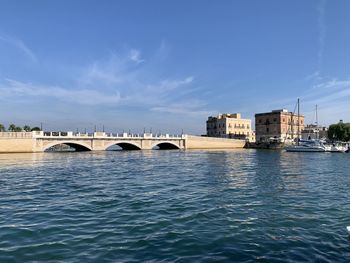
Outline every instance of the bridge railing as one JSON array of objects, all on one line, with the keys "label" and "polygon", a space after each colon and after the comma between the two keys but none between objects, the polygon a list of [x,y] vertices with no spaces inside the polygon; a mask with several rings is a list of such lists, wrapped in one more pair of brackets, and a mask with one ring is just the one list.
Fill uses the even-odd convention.
[{"label": "bridge railing", "polygon": [[33,133],[31,132],[0,132],[0,138],[21,138],[19,139],[26,138],[33,138]]},{"label": "bridge railing", "polygon": [[179,135],[161,134],[143,133],[145,134],[133,133],[109,133],[103,132],[85,133],[73,132],[67,131],[69,132],[55,131],[36,131],[30,133],[34,138],[43,137],[62,137],[85,138],[122,138],[126,139],[127,138],[134,139],[138,138],[147,139],[183,139],[187,136],[185,135]]}]

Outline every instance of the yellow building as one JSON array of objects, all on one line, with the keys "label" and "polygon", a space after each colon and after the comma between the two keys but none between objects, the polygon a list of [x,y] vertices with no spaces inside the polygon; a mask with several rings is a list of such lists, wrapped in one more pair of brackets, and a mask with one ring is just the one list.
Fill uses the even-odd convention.
[{"label": "yellow building", "polygon": [[220,114],[215,117],[209,116],[207,122],[207,137],[222,137],[231,138],[246,139],[250,141],[254,141],[254,134],[251,129],[251,119],[242,119],[240,113],[229,114],[225,113],[226,114]]}]

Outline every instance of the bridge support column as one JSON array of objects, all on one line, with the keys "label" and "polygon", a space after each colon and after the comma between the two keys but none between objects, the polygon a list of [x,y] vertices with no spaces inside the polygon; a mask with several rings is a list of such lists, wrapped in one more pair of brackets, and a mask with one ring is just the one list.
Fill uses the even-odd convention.
[{"label": "bridge support column", "polygon": [[148,150],[152,149],[152,140],[142,140],[141,143],[141,149],[144,150]]},{"label": "bridge support column", "polygon": [[91,145],[92,151],[101,151],[105,150],[105,143],[104,143],[105,141],[104,140],[100,140],[92,139],[91,141]]}]

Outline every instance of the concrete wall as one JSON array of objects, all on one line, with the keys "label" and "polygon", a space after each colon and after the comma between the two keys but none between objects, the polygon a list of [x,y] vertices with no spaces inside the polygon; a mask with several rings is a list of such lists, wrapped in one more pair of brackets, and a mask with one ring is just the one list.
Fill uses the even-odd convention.
[{"label": "concrete wall", "polygon": [[226,149],[243,148],[246,142],[243,140],[230,139],[220,138],[207,137],[197,136],[187,136],[185,145],[186,149]]},{"label": "concrete wall", "polygon": [[32,133],[30,132],[1,132],[0,135],[0,153],[13,153],[18,152],[16,153],[29,152],[33,152],[34,150],[35,139],[32,138]]}]

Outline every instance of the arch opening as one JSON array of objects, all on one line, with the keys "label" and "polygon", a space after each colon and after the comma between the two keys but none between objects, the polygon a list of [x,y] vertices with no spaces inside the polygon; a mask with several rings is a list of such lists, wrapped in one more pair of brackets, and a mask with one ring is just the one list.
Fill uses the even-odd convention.
[{"label": "arch opening", "polygon": [[78,144],[74,143],[58,143],[49,147],[44,150],[46,152],[79,152],[90,151],[92,150],[83,145]]},{"label": "arch opening", "polygon": [[141,148],[135,145],[134,144],[121,142],[122,143],[117,143],[110,146],[106,148],[107,151],[130,150],[141,150]]},{"label": "arch opening", "polygon": [[181,148],[176,145],[168,142],[162,142],[164,143],[160,143],[154,146],[153,149],[160,150],[172,150],[179,149]]}]

